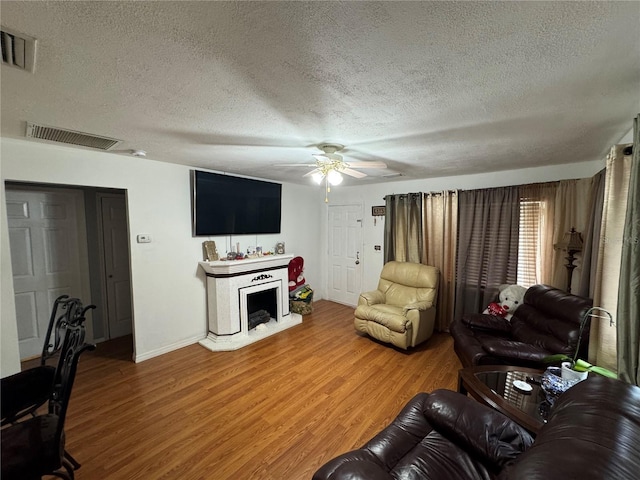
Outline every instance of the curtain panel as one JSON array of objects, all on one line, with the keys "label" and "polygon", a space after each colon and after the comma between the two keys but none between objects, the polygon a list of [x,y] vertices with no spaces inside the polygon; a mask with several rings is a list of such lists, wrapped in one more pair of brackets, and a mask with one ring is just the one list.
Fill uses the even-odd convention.
[{"label": "curtain panel", "polygon": [[626,212],[622,239],[621,268],[619,281],[617,319],[617,354],[619,378],[630,383],[640,385],[640,238],[640,115],[634,119],[634,137]]},{"label": "curtain panel", "polygon": [[456,191],[432,192],[424,195],[424,242],[423,263],[436,267],[440,270],[440,279],[436,307],[436,331],[449,331],[449,325],[452,321],[455,304],[455,279],[458,201]]},{"label": "curtain panel", "polygon": [[[623,155],[624,145],[616,145],[611,149],[611,153],[607,156],[604,200],[596,275],[594,279],[594,305],[605,309],[611,313],[616,323],[622,320],[617,317],[618,295],[621,269],[622,253],[622,242],[627,206],[632,157]],[[591,326],[589,348],[589,362],[617,371],[617,343],[616,327],[612,326],[607,322],[592,320]]]},{"label": "curtain panel", "polygon": [[589,200],[588,217],[583,237],[584,246],[581,255],[581,266],[579,287],[575,294],[588,298],[593,298],[595,291],[595,283],[597,262],[598,256],[598,248],[601,231],[602,216],[604,201],[605,182],[606,172],[604,169],[591,178],[591,184]]},{"label": "curtain panel", "polygon": [[518,187],[502,187],[502,188],[460,191],[458,201],[458,232],[456,278],[456,296],[454,312],[454,319],[460,319],[464,313],[479,313],[496,297],[498,284],[516,284],[517,274],[519,232],[519,194]]},{"label": "curtain panel", "polygon": [[423,248],[423,224],[422,193],[408,193],[410,194],[388,195],[384,198],[386,207],[385,220],[384,263],[395,260],[405,262],[421,263]]}]

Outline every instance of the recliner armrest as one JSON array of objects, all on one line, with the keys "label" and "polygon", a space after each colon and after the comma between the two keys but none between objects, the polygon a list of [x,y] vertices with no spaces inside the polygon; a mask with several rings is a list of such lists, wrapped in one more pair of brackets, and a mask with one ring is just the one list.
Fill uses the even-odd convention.
[{"label": "recliner armrest", "polygon": [[447,390],[436,390],[430,394],[424,405],[424,414],[428,422],[442,435],[466,451],[471,451],[478,457],[498,471],[532,445],[533,439],[526,430],[504,415],[461,394]]},{"label": "recliner armrest", "polygon": [[377,304],[385,303],[385,296],[379,289],[374,291],[366,292],[360,294],[358,302],[358,305],[364,305],[371,306]]},{"label": "recliner armrest", "polygon": [[411,304],[405,305],[403,308],[403,314],[405,314],[410,310],[426,310],[431,307],[433,306],[431,302],[424,301],[422,302],[418,302]]}]

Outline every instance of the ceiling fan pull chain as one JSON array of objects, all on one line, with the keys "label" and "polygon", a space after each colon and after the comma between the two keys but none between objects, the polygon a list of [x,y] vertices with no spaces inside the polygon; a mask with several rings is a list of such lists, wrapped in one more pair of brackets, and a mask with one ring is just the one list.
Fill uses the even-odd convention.
[{"label": "ceiling fan pull chain", "polygon": [[325,203],[328,203],[328,194],[330,191],[330,187],[329,183],[328,178],[329,177],[325,176],[325,187],[326,185],[325,194]]}]

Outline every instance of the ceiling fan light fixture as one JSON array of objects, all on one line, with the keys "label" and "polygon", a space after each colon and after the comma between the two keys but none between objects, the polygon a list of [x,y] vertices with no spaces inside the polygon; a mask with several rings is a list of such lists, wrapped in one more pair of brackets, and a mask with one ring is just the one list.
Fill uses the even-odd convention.
[{"label": "ceiling fan light fixture", "polygon": [[312,179],[319,185],[321,184],[323,179],[325,175],[319,171],[317,171],[311,175]]},{"label": "ceiling fan light fixture", "polygon": [[334,170],[330,170],[327,175],[327,178],[329,182],[332,186],[336,186],[340,184],[343,180],[343,177],[338,171]]}]

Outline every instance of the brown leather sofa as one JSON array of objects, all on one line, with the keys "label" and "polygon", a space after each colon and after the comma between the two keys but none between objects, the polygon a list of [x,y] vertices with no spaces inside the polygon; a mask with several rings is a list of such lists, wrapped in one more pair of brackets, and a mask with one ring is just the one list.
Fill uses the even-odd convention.
[{"label": "brown leather sofa", "polygon": [[[511,365],[544,368],[543,358],[551,354],[562,353],[572,356],[576,348],[581,320],[592,305],[592,301],[546,285],[534,285],[525,292],[523,304],[516,309],[510,321],[500,317],[483,314],[465,314],[461,320],[454,321],[449,328],[454,341],[454,349],[464,367],[479,365]],[[587,323],[581,342],[579,356],[585,359],[589,342],[589,327]]]},{"label": "brown leather sofa", "polygon": [[535,441],[529,433],[505,416],[461,394],[445,390],[437,390],[430,394],[420,393],[410,400],[393,422],[361,448],[339,456],[322,466],[313,476],[313,480],[469,480],[473,479],[524,480],[597,480],[609,479],[624,480],[638,479],[640,469],[640,387],[603,377],[593,377],[576,385],[559,397]]}]

